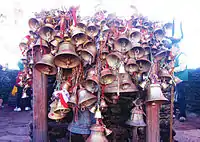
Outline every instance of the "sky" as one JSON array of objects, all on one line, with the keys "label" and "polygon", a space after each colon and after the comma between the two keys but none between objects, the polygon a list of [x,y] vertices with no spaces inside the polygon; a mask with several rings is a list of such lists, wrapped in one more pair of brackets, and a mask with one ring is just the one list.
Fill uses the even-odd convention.
[{"label": "sky", "polygon": [[23,37],[27,34],[29,29],[28,24],[28,19],[34,16],[33,12],[39,12],[43,9],[60,8],[63,6],[68,7],[74,5],[80,5],[80,9],[81,15],[85,16],[89,15],[95,11],[94,7],[98,4],[109,12],[116,12],[117,15],[123,17],[129,17],[134,11],[130,8],[130,4],[136,6],[139,12],[143,14],[144,16],[148,16],[150,20],[157,20],[163,22],[173,21],[172,20],[174,17],[177,23],[182,20],[183,26],[184,38],[180,44],[182,51],[187,54],[187,63],[189,68],[196,68],[200,67],[200,54],[199,39],[200,25],[199,27],[200,18],[199,20],[200,9],[198,9],[199,2],[196,0],[138,0],[33,0],[6,0],[0,6],[0,14],[2,13],[7,16],[6,21],[0,24],[0,64],[8,63],[10,69],[18,69],[17,65],[17,61],[21,58],[21,55],[18,46]]}]

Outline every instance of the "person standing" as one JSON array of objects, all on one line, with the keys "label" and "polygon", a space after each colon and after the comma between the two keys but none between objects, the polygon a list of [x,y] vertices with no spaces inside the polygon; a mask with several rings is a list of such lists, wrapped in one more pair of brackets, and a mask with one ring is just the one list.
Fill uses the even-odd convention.
[{"label": "person standing", "polygon": [[[177,82],[175,89],[175,106],[176,106],[178,106],[180,113],[178,117],[180,122],[184,122],[186,119],[186,99],[185,88],[185,84],[188,80],[188,76],[187,61],[185,53],[181,52],[180,47],[176,44],[173,48],[174,52],[176,56],[175,55],[174,70],[174,76],[181,80]],[[174,112],[175,116],[176,114],[176,107],[175,107]]]}]

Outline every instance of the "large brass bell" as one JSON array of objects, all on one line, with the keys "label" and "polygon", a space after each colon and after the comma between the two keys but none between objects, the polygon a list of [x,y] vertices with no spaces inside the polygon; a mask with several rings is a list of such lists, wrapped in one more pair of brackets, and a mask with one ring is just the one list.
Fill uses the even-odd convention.
[{"label": "large brass bell", "polygon": [[94,24],[90,23],[86,29],[86,34],[93,39],[96,35],[97,37],[97,35],[99,31],[98,29]]},{"label": "large brass bell", "polygon": [[85,59],[85,61],[90,63],[90,64],[94,62],[95,61],[96,53],[97,55],[97,50],[94,42],[90,41],[86,42],[83,46],[83,48],[81,52],[81,56],[84,61]]},{"label": "large brass bell", "polygon": [[119,52],[112,52],[108,54],[106,58],[106,60],[108,64],[111,68],[115,70],[115,69],[119,68],[121,62],[122,56]]},{"label": "large brass bell", "polygon": [[78,101],[78,105],[82,108],[80,109],[85,109],[86,107],[90,107],[92,105],[97,101],[97,97],[91,93],[86,90],[85,88],[82,88],[78,90],[78,96],[79,100]]},{"label": "large brass bell", "polygon": [[95,124],[89,129],[91,130],[91,134],[90,135],[86,141],[87,142],[108,142],[108,141],[105,136],[104,134],[104,130],[103,126],[102,126],[99,124]]},{"label": "large brass bell", "polygon": [[75,119],[71,121],[73,122],[69,123],[68,128],[69,131],[76,134],[86,134],[86,135],[90,134],[91,121],[90,117],[91,118],[89,110],[86,109],[85,111],[78,111],[78,114],[75,115],[78,115],[78,120],[75,120]]},{"label": "large brass bell", "polygon": [[72,43],[77,46],[84,43],[87,39],[87,35],[79,28],[76,27],[72,28]]},{"label": "large brass bell", "polygon": [[101,75],[100,80],[101,84],[105,84],[106,85],[112,83],[116,78],[112,73],[109,68],[105,68],[101,71]]},{"label": "large brass bell", "polygon": [[132,126],[139,127],[143,127],[147,125],[145,124],[143,116],[144,114],[143,110],[141,109],[137,106],[135,107],[131,110],[131,115],[130,119],[126,121],[126,124]]},{"label": "large brass bell", "polygon": [[48,42],[52,41],[54,38],[54,37],[56,34],[54,30],[53,25],[49,24],[46,24],[39,30],[39,34],[42,39],[47,41]]},{"label": "large brass bell", "polygon": [[145,54],[145,49],[140,46],[141,45],[137,43],[133,45],[135,46],[130,50],[129,51],[128,53],[130,58],[138,59],[144,56]]},{"label": "large brass bell", "polygon": [[141,40],[141,36],[140,29],[135,28],[133,29],[132,30],[129,35],[129,39],[130,39],[132,43],[137,43]]},{"label": "large brass bell", "polygon": [[30,29],[34,32],[39,29],[40,25],[39,21],[37,19],[33,18],[31,18],[30,20],[29,18],[28,24]]},{"label": "large brass bell", "polygon": [[55,57],[54,62],[56,66],[64,68],[73,68],[79,65],[80,63],[80,59],[78,55],[77,55],[75,51],[75,47],[69,42],[62,42],[59,46],[59,50]]},{"label": "large brass bell", "polygon": [[132,45],[130,41],[126,36],[123,35],[121,36],[114,42],[114,46],[115,50],[118,50],[116,51],[124,53],[128,51],[132,48]]},{"label": "large brass bell", "polygon": [[138,63],[139,69],[141,72],[148,72],[150,70],[151,66],[151,62],[148,60],[144,58],[139,58],[141,59],[136,60],[137,65]]},{"label": "large brass bell", "polygon": [[163,104],[161,103],[168,101],[168,99],[164,97],[163,92],[162,94],[161,86],[158,84],[151,84],[148,89],[148,93],[146,102],[148,103],[155,102]]},{"label": "large brass bell", "polygon": [[38,62],[36,63],[35,68],[42,73],[48,75],[55,75],[57,73],[57,69],[53,63],[53,61],[54,57],[50,54],[45,54],[41,57],[43,58]]},{"label": "large brass bell", "polygon": [[128,73],[133,74],[134,72],[138,72],[139,68],[138,65],[137,65],[135,60],[131,58],[129,59],[128,60],[128,61],[125,67],[125,69]]}]

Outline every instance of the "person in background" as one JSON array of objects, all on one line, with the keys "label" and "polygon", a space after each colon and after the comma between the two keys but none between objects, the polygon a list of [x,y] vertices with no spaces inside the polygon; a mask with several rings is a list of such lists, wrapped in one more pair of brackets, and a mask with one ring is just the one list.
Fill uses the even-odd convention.
[{"label": "person in background", "polygon": [[175,56],[174,69],[174,76],[181,80],[177,82],[175,89],[175,100],[174,115],[176,115],[176,106],[178,106],[180,113],[178,117],[180,122],[184,122],[186,119],[186,102],[185,86],[185,82],[188,81],[188,76],[187,61],[185,53],[183,53],[178,45],[177,43],[174,47],[173,45],[173,52]]},{"label": "person in background", "polygon": [[24,81],[24,72],[22,71],[20,71],[17,76],[16,81],[15,87],[16,86],[17,87],[16,100],[16,106],[14,110],[15,111],[19,112],[20,110],[21,112],[21,99],[23,91],[24,83],[23,79]]},{"label": "person in background", "polygon": [[21,101],[22,102],[22,106],[26,112],[27,111],[28,111],[32,109],[31,104],[32,89],[31,84],[32,86],[32,82],[30,78],[27,78],[26,82],[25,80],[25,85],[23,89],[23,93]]}]

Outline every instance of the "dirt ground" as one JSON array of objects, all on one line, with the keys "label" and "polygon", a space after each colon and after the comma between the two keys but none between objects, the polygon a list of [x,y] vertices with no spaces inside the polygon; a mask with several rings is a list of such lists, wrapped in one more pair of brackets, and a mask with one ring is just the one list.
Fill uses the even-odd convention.
[{"label": "dirt ground", "polygon": [[[30,110],[29,112],[24,111],[20,112],[14,112],[13,109],[15,108],[11,107],[6,107],[4,108],[0,108],[0,142],[28,142],[30,141],[29,134],[29,122],[30,122],[32,118]],[[179,122],[177,119],[174,124],[174,128],[176,132],[175,140],[177,140],[179,142],[200,142],[200,116],[198,116],[194,114],[189,114],[186,122]]]}]

